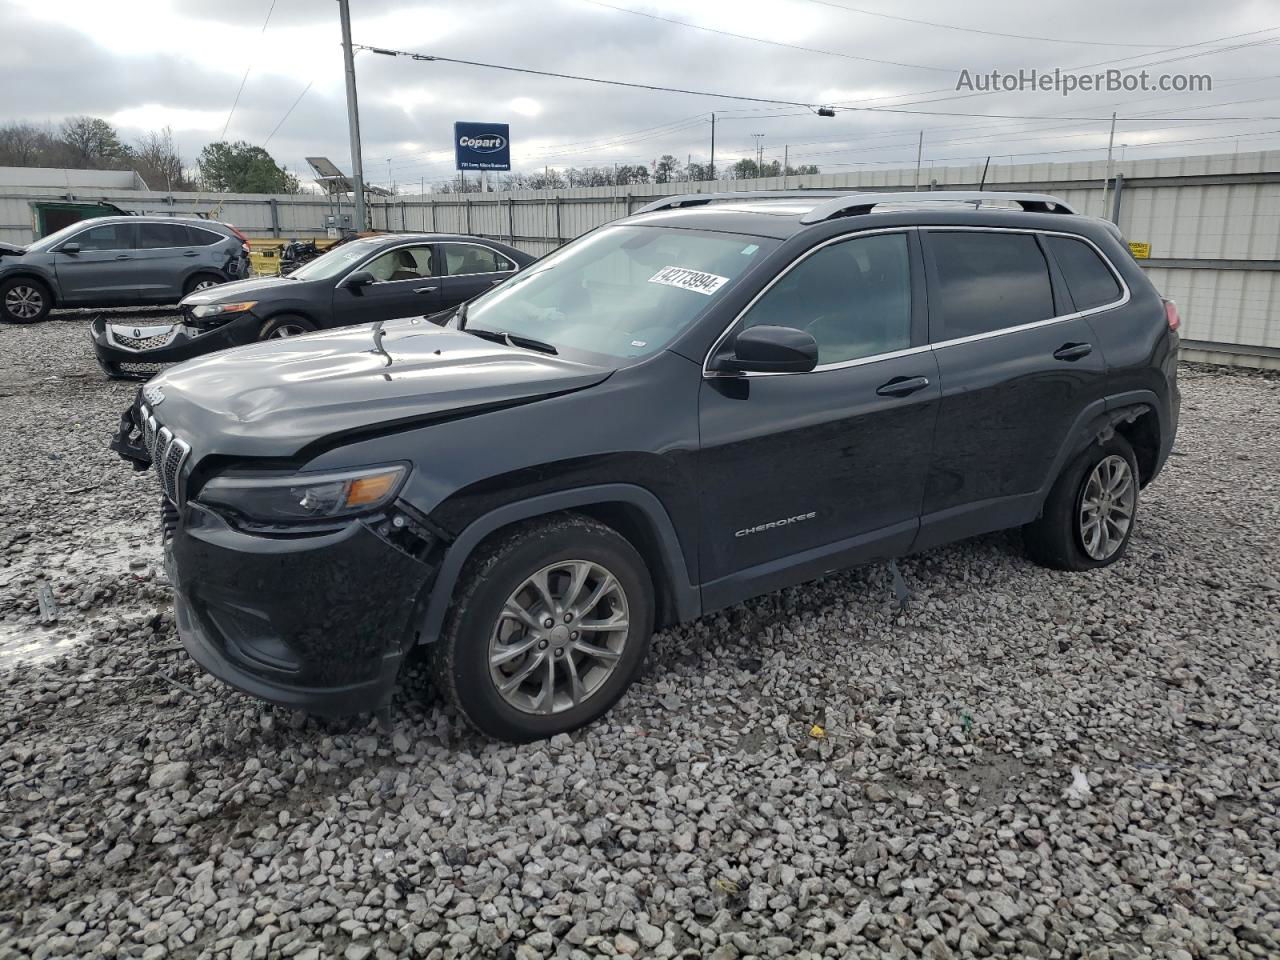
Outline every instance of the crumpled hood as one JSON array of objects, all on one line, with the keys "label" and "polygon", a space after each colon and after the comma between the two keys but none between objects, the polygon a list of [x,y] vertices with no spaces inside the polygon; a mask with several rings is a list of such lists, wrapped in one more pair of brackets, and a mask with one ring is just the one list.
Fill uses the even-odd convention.
[{"label": "crumpled hood", "polygon": [[209,454],[287,458],[317,440],[418,424],[486,408],[533,400],[590,386],[607,378],[613,370],[496,343],[460,331],[446,330],[420,317],[383,323],[380,344],[374,337],[379,324],[366,324],[226,350],[175,366],[147,383],[143,398],[164,397],[151,405],[157,420],[192,445],[192,463]]},{"label": "crumpled hood", "polygon": [[26,247],[5,242],[0,242],[0,256],[20,256],[26,252]]},{"label": "crumpled hood", "polygon": [[228,303],[240,301],[246,298],[271,292],[282,287],[300,287],[313,281],[292,280],[286,277],[257,277],[220,284],[191,293],[181,301],[183,306],[192,306],[219,303]]}]

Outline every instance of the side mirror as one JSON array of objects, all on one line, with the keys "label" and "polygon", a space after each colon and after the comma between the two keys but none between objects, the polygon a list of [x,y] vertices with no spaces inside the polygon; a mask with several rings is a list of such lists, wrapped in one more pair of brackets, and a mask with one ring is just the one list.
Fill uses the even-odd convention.
[{"label": "side mirror", "polygon": [[70,242],[64,244],[58,248],[58,252],[69,254],[78,254],[80,251],[80,245],[75,242]]},{"label": "side mirror", "polygon": [[789,327],[762,325],[743,329],[731,343],[732,353],[715,358],[712,369],[736,372],[809,372],[816,367],[818,359],[818,345],[811,335],[801,330]]},{"label": "side mirror", "polygon": [[371,272],[367,270],[357,270],[349,275],[344,282],[346,286],[357,290],[365,286],[370,285],[377,281]]}]

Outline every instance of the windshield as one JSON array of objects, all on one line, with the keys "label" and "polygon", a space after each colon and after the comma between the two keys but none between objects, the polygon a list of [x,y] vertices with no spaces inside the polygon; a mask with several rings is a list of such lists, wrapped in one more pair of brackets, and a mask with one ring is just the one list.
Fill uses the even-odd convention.
[{"label": "windshield", "polygon": [[642,357],[665,347],[723,294],[726,288],[756,260],[778,245],[776,240],[699,231],[637,226],[617,226],[594,231],[468,305],[465,327],[539,340],[560,349],[575,349],[618,359]]},{"label": "windshield", "polygon": [[337,276],[374,251],[382,242],[382,238],[372,237],[348,242],[325,253],[295,270],[289,276],[294,279],[307,280],[327,279]]}]

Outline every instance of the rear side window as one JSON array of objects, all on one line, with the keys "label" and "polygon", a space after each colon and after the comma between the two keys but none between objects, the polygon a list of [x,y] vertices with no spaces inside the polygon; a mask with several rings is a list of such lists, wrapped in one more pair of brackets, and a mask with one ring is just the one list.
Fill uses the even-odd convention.
[{"label": "rear side window", "polygon": [[187,229],[190,235],[190,245],[211,245],[227,238],[215,232],[196,227],[187,226]]},{"label": "rear side window", "polygon": [[820,365],[839,363],[904,349],[910,346],[910,265],[906,234],[882,234],[852,239],[821,248],[787,273],[752,306],[745,318],[745,326],[772,325],[798,328],[811,334],[818,344]]},{"label": "rear side window", "polygon": [[77,243],[82,251],[95,250],[113,250],[132,249],[134,245],[134,235],[135,225],[126,223],[115,223],[96,226],[71,238],[68,242]]},{"label": "rear side window", "polygon": [[1063,236],[1046,236],[1045,241],[1061,270],[1077,310],[1083,311],[1115,302],[1121,298],[1122,290],[1111,270],[1092,247],[1083,241]]},{"label": "rear side window", "polygon": [[157,223],[145,222],[138,223],[138,249],[150,249],[180,247],[189,246],[187,226],[180,224]]},{"label": "rear side window", "polygon": [[930,313],[941,317],[941,335],[933,338],[947,340],[977,335],[1052,318],[1055,314],[1050,277],[1046,261],[1034,235],[1026,234],[970,231],[958,232],[930,232],[927,238],[936,270],[939,302],[930,301]]},{"label": "rear side window", "polygon": [[459,244],[447,243],[440,245],[444,256],[447,274],[451,276],[500,272],[508,272],[514,270],[514,263],[487,247],[471,244]]}]

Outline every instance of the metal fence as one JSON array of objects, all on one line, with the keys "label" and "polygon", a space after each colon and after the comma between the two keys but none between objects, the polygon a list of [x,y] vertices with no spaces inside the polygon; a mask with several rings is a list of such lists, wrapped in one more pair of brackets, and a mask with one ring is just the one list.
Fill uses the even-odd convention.
[{"label": "metal fence", "polygon": [[[1116,162],[1106,198],[1106,215],[1118,223],[1128,240],[1148,247],[1143,264],[1158,289],[1178,302],[1184,325],[1185,355],[1189,358],[1280,368],[1280,150],[1244,154]],[[372,207],[376,229],[467,233],[505,240],[539,256],[596,227],[629,214],[653,199],[677,193],[796,188],[912,190],[917,180],[914,167],[840,174],[708,183],[680,183],[477,194],[402,195]],[[1082,213],[1103,216],[1103,161],[1079,163],[991,164],[983,184],[983,165],[923,169],[919,188],[1032,191],[1056,194]]]}]

